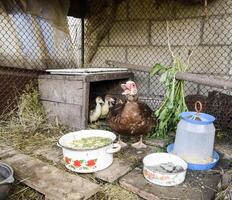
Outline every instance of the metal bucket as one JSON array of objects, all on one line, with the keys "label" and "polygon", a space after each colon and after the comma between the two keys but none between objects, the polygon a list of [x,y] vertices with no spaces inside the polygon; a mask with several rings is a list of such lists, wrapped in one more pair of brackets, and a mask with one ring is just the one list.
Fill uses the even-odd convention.
[{"label": "metal bucket", "polygon": [[0,200],[4,200],[7,199],[9,191],[10,191],[11,185],[14,181],[13,174],[13,169],[11,167],[4,163],[0,162]]}]

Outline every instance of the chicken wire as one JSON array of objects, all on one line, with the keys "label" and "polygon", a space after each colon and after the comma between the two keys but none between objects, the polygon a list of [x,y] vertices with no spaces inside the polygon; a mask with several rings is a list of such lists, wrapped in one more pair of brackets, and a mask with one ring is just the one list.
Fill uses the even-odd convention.
[{"label": "chicken wire", "polygon": [[[69,34],[57,35],[50,23],[39,17],[26,14],[21,8],[16,6],[8,13],[6,11],[0,1],[0,81],[1,79],[0,88],[0,114],[5,114],[12,109],[16,102],[17,98],[23,90],[25,85],[37,81],[37,75],[47,69],[58,68],[75,68],[81,66],[81,20],[73,17],[68,17],[68,22]],[[62,40],[58,42],[57,38],[62,38]]]},{"label": "chicken wire", "polygon": [[[232,40],[232,0],[216,0],[208,1],[205,7],[205,1],[191,0],[164,0],[146,0],[102,1],[98,0],[91,5],[84,21],[84,45],[82,49],[82,40],[81,19],[68,16],[69,34],[64,37],[62,41],[56,41],[54,30],[48,22],[41,18],[24,13],[16,6],[12,12],[7,14],[0,3],[0,59],[1,93],[0,100],[2,113],[10,109],[15,95],[32,79],[37,79],[33,76],[42,70],[54,68],[77,68],[82,66],[91,67],[108,67],[105,60],[111,60],[150,67],[157,63],[168,66],[172,64],[172,57],[167,45],[168,35],[170,39],[170,44],[174,53],[186,61],[190,51],[193,51],[188,71],[201,74],[208,74],[230,79],[232,71],[232,50],[231,46]],[[221,103],[225,96],[211,95],[211,91],[219,91],[224,94],[231,95],[231,90],[214,88],[186,81],[185,90],[187,95],[193,94],[204,95],[213,106],[206,107],[208,112],[218,117],[217,125],[227,123],[222,126],[218,125],[218,128],[232,130],[228,124],[232,122],[231,97]],[[152,77],[142,71],[134,71],[136,82],[138,86],[140,99],[144,101],[154,110],[159,106],[162,101],[166,88],[159,82],[159,76]],[[227,119],[222,117],[224,111]],[[84,59],[82,64],[82,54],[84,54]],[[169,29],[167,34],[167,24]]]}]

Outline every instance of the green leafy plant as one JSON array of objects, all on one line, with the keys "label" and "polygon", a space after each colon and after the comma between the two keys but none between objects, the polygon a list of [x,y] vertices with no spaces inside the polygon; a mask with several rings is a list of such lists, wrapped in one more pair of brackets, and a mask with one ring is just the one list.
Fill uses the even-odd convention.
[{"label": "green leafy plant", "polygon": [[178,57],[174,57],[173,61],[173,65],[169,67],[162,66],[161,64],[156,64],[152,69],[150,73],[151,75],[152,76],[158,73],[161,74],[160,81],[164,84],[166,88],[166,92],[162,103],[158,110],[154,113],[155,117],[157,117],[158,121],[158,126],[157,124],[156,128],[152,134],[153,137],[166,137],[169,132],[174,131],[178,121],[180,113],[187,110],[184,97],[184,81],[180,80],[177,80],[175,77],[176,73],[186,71],[186,66]]},{"label": "green leafy plant", "polygon": [[153,137],[163,137],[167,136],[170,132],[175,131],[177,124],[179,120],[179,114],[182,112],[187,111],[187,107],[185,102],[184,93],[184,81],[176,79],[176,74],[180,72],[185,72],[188,67],[191,55],[192,55],[193,51],[189,52],[188,60],[186,65],[183,60],[177,56],[175,56],[171,48],[169,36],[169,32],[168,21],[167,24],[167,29],[168,47],[173,59],[172,65],[167,67],[160,64],[156,64],[150,71],[150,75],[153,76],[157,74],[161,75],[160,80],[165,85],[166,89],[163,102],[162,103],[158,110],[154,112],[155,117],[158,119],[158,123],[156,127],[152,132],[150,136]]}]

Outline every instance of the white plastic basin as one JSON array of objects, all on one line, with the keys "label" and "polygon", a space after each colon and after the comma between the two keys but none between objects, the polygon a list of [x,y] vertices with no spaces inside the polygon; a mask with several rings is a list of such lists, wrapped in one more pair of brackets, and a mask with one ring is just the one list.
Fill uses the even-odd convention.
[{"label": "white plastic basin", "polygon": [[[143,166],[144,164],[143,171],[144,177],[151,183],[163,186],[172,186],[180,184],[184,182],[187,170],[187,164],[184,160],[179,157],[178,156],[166,153],[154,153],[146,156],[143,160]],[[177,165],[183,167],[184,171],[176,173],[165,173],[157,171],[153,171],[146,167],[150,167],[155,165],[159,165],[163,163],[169,163],[167,162],[171,162],[175,165]]]}]

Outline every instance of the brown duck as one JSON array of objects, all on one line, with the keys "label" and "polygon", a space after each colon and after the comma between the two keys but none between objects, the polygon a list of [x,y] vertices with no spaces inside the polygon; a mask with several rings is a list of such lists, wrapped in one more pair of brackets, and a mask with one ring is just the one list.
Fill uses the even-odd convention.
[{"label": "brown duck", "polygon": [[[116,104],[110,111],[108,115],[107,120],[109,127],[114,131],[121,135],[125,134],[133,136],[140,135],[140,141],[132,145],[134,147],[139,149],[140,148],[146,148],[146,146],[142,141],[142,136],[146,134],[153,128],[155,124],[155,120],[152,116],[152,111],[145,103],[138,101],[137,89],[136,84],[132,81],[127,81],[126,84],[122,84],[121,87],[125,91],[121,94],[126,95],[126,102],[120,104]],[[119,137],[119,143],[123,146],[127,145],[126,144],[122,142]]]}]

